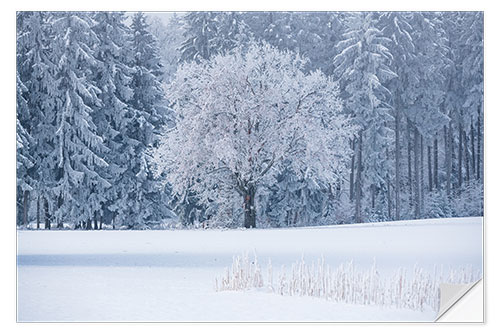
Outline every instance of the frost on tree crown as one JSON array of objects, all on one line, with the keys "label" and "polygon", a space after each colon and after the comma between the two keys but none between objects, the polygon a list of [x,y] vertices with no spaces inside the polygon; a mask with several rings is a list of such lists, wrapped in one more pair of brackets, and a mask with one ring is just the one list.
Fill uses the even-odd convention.
[{"label": "frost on tree crown", "polygon": [[240,48],[198,63],[193,62],[182,65],[167,90],[168,98],[172,102],[176,118],[176,126],[166,130],[159,146],[154,153],[157,174],[166,174],[166,180],[172,185],[173,193],[182,196],[193,190],[204,204],[224,206],[231,205],[242,206],[239,197],[251,187],[256,187],[262,183],[270,184],[285,162],[295,173],[313,181],[331,185],[339,180],[339,175],[344,167],[349,138],[353,131],[345,117],[340,115],[341,105],[336,84],[319,71],[308,73],[302,71],[306,60],[293,53],[281,51],[265,44],[251,44],[246,51]]}]

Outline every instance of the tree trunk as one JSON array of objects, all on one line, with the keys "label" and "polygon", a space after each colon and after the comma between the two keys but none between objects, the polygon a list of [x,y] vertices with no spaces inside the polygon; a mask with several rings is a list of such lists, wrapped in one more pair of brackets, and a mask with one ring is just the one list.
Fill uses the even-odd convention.
[{"label": "tree trunk", "polygon": [[23,212],[21,211],[23,210],[22,199],[23,194],[21,188],[16,188],[16,214],[15,216],[16,222],[15,222],[17,227],[21,227],[23,222],[22,219]]},{"label": "tree trunk", "polygon": [[[453,126],[450,122],[448,133],[449,137],[450,153],[450,159],[451,167],[450,178],[452,175],[456,175],[457,169],[455,159],[456,159],[455,146],[454,139]],[[451,188],[454,189],[456,188],[458,183],[457,184],[458,179],[454,184],[451,184]]]},{"label": "tree trunk", "polygon": [[[57,199],[57,206],[59,210],[62,207],[64,198],[63,200],[62,194],[61,196],[60,194]],[[56,228],[59,229],[63,229],[63,223],[62,219],[58,218],[56,222]]]},{"label": "tree trunk", "polygon": [[420,179],[420,207],[421,217],[425,209],[425,194],[424,177],[425,179],[424,172],[424,165],[425,161],[424,154],[424,146],[423,137],[424,136],[419,133],[420,144],[420,148],[419,165],[420,169],[419,173]]},{"label": "tree trunk", "polygon": [[448,196],[450,195],[451,191],[451,152],[450,137],[449,130],[447,126],[446,125],[444,129],[445,151],[445,156],[446,178],[446,191]]},{"label": "tree trunk", "polygon": [[481,179],[481,152],[481,136],[482,138],[481,129],[481,107],[478,108],[477,130],[477,162],[476,168],[477,176],[476,174],[477,181]]},{"label": "tree trunk", "polygon": [[434,140],[434,187],[437,189],[439,189],[438,176],[438,141],[436,137]]},{"label": "tree trunk", "polygon": [[351,162],[350,184],[350,192],[349,190],[350,196],[350,201],[352,202],[354,198],[354,182],[355,162],[355,140],[353,137],[352,142],[352,150],[353,152]]},{"label": "tree trunk", "polygon": [[356,223],[361,223],[362,219],[361,212],[361,197],[362,193],[361,189],[362,163],[362,131],[359,132],[358,152],[357,171],[355,195],[355,219]]},{"label": "tree trunk", "polygon": [[431,156],[432,156],[431,150],[431,146],[429,145],[427,146],[428,164],[428,176],[429,192],[432,192],[433,188],[433,183],[432,166],[432,160]]},{"label": "tree trunk", "polygon": [[24,191],[23,196],[23,225],[25,228],[28,224],[28,207],[29,191]]},{"label": "tree trunk", "polygon": [[415,150],[414,159],[415,184],[415,193],[414,198],[415,196],[414,216],[416,220],[420,218],[420,181],[420,176],[419,172],[420,170],[419,166],[420,144],[419,134],[416,126],[414,126],[414,152]]},{"label": "tree trunk", "polygon": [[462,168],[463,170],[463,138],[462,134],[463,132],[462,123],[460,120],[459,125],[459,134],[458,155],[458,185],[459,191],[462,187],[463,179]]},{"label": "tree trunk", "polygon": [[[386,176],[385,180],[386,184],[387,196],[387,211],[388,215],[387,215],[389,220],[393,220],[392,207],[391,186],[390,177],[387,173]],[[390,160],[389,148],[387,146],[386,151],[386,156],[387,160]]]},{"label": "tree trunk", "polygon": [[244,226],[246,228],[255,228],[256,226],[256,217],[255,196],[256,190],[254,185],[247,185],[246,187],[246,191],[244,195],[244,209],[245,213]]},{"label": "tree trunk", "polygon": [[471,160],[472,164],[472,170],[473,178],[476,173],[476,157],[475,153],[474,134],[475,130],[474,132],[473,120],[471,118],[471,130],[470,128],[471,136],[471,150],[472,156]]},{"label": "tree trunk", "polygon": [[371,189],[371,205],[372,211],[375,207],[375,185],[372,184],[370,187]]},{"label": "tree trunk", "polygon": [[103,216],[101,213],[99,223],[99,230],[102,230],[103,222]]},{"label": "tree trunk", "polygon": [[390,181],[389,177],[388,175],[386,181],[387,187],[387,191],[388,213],[389,220],[393,220],[392,215],[392,203],[391,198]]},{"label": "tree trunk", "polygon": [[395,216],[396,220],[400,220],[400,149],[401,151],[400,144],[400,114],[399,110],[400,109],[396,110],[396,115],[395,122],[396,120],[395,132],[396,130],[395,136],[396,144],[395,142],[396,147],[395,156],[396,161],[395,170],[396,175],[395,194],[395,203],[396,209]]},{"label": "tree trunk", "polygon": [[90,218],[89,218],[86,223],[86,230],[92,230],[92,222]]},{"label": "tree trunk", "polygon": [[412,169],[411,148],[411,124],[409,119],[408,118],[407,125],[407,135],[408,147],[407,151],[408,155],[408,176],[409,196],[409,201],[410,211],[413,205],[413,184],[412,173]]},{"label": "tree trunk", "polygon": [[468,148],[468,139],[465,130],[463,132],[463,137],[464,143],[463,141],[464,147],[465,161],[466,179],[468,185],[470,182],[470,156]]},{"label": "tree trunk", "polygon": [[98,230],[98,214],[96,210],[94,213],[94,230]]},{"label": "tree trunk", "polygon": [[38,194],[37,201],[37,229],[40,229],[40,197]]},{"label": "tree trunk", "polygon": [[50,230],[51,228],[51,224],[50,220],[51,218],[49,212],[48,199],[46,198],[44,198],[45,218],[45,229]]}]

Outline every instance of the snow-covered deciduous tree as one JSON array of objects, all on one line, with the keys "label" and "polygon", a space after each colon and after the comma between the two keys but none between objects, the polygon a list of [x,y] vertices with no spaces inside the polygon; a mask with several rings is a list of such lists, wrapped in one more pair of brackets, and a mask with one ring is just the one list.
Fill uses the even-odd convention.
[{"label": "snow-covered deciduous tree", "polygon": [[[331,59],[336,55],[334,46],[339,38],[344,14],[327,12],[319,13],[277,12],[250,12],[240,14],[244,22],[251,30],[253,39],[265,41],[281,50],[288,50],[296,53],[308,60],[304,67],[304,72],[313,71],[319,69],[326,74],[330,74],[333,66]],[[346,193],[343,185],[334,191],[325,184],[310,182],[288,170],[284,169],[277,177],[271,186],[266,186],[261,193],[259,200],[267,207],[262,213],[261,221],[268,221],[270,226],[301,225],[320,224],[334,219],[336,223],[349,222],[345,220],[337,218],[340,210],[350,211],[343,203],[341,207],[336,207],[340,202],[340,197]],[[335,217],[327,213],[335,211]]]},{"label": "snow-covered deciduous tree", "polygon": [[271,183],[278,172],[283,169],[285,160],[291,171],[311,181],[334,185],[339,182],[346,165],[346,158],[349,154],[348,138],[352,135],[353,129],[346,118],[340,114],[341,108],[337,85],[320,72],[305,74],[302,69],[306,60],[289,52],[283,52],[266,44],[252,44],[246,53],[239,48],[227,54],[215,56],[209,61],[185,64],[181,66],[169,88],[168,95],[173,105],[176,117],[175,127],[166,130],[160,145],[154,153],[157,174],[165,173],[175,195],[184,196],[190,191],[194,191],[202,203],[212,209],[214,219],[229,211],[243,211],[245,228],[255,227],[258,206],[256,195],[262,183]]}]

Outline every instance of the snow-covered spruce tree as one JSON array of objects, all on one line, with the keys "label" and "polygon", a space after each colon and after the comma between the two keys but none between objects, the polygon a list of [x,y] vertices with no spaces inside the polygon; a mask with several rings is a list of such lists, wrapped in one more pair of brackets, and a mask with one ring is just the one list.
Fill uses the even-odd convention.
[{"label": "snow-covered spruce tree", "polygon": [[75,225],[86,223],[87,230],[91,228],[91,222],[95,217],[96,213],[100,211],[103,200],[102,190],[112,185],[100,174],[100,168],[109,166],[102,157],[109,150],[105,146],[92,117],[93,113],[102,105],[98,97],[100,90],[91,79],[92,75],[99,63],[94,56],[94,49],[99,40],[92,29],[95,23],[89,13],[56,12],[52,24],[55,35],[52,55],[57,64],[57,102],[55,106],[57,127],[54,138],[57,165],[54,171],[55,184],[51,190],[54,196],[53,209],[58,227],[62,227],[64,221],[72,221]]},{"label": "snow-covered spruce tree", "polygon": [[[476,180],[481,180],[483,176],[482,167],[482,158],[481,141],[482,139],[481,124],[483,117],[483,111],[484,103],[483,99],[484,93],[484,51],[483,42],[484,20],[482,12],[463,12],[462,31],[460,41],[462,58],[461,65],[461,76],[466,98],[462,107],[465,111],[463,117],[464,129],[468,128],[470,114],[471,140],[471,146],[470,151],[471,155],[471,163],[475,172],[475,176]],[[477,149],[474,149],[474,131],[477,135]],[[464,149],[469,149],[466,145]]]},{"label": "snow-covered spruce tree", "polygon": [[214,53],[212,41],[216,33],[216,26],[215,17],[217,14],[213,12],[191,12],[183,17],[186,40],[182,44],[180,49],[181,53],[181,59],[184,61],[189,61],[207,59]]},{"label": "snow-covered spruce tree", "polygon": [[187,14],[183,17],[185,34],[185,39],[180,48],[182,61],[200,61],[203,59],[209,59],[212,55],[221,54],[225,51],[229,50],[248,41],[248,27],[243,23],[239,14],[234,12],[192,12]]},{"label": "snow-covered spruce tree", "polygon": [[311,13],[302,13],[299,17],[299,25],[297,33],[297,38],[300,49],[300,54],[310,59],[307,68],[312,70],[319,69],[327,75],[332,75],[334,68],[331,59],[335,58],[336,52],[335,45],[339,42],[344,28],[344,22],[346,17],[346,13],[338,12],[313,12]]},{"label": "snow-covered spruce tree", "polygon": [[297,33],[300,25],[299,20],[302,13],[286,12],[269,12],[264,14],[268,21],[263,23],[265,28],[261,37],[271,45],[276,47],[281,50],[288,50],[298,52],[299,46],[298,35]]},{"label": "snow-covered spruce tree", "polygon": [[420,218],[425,208],[426,191],[425,190],[424,157],[425,145],[429,146],[439,131],[449,122],[449,118],[443,113],[440,105],[444,100],[446,88],[446,81],[445,70],[448,64],[446,53],[447,49],[445,45],[447,41],[441,29],[439,16],[434,13],[421,13],[415,12],[411,21],[414,31],[412,36],[416,51],[416,56],[411,59],[410,64],[416,73],[408,83],[408,107],[405,111],[409,126],[413,132],[413,143],[412,147],[414,152],[414,190],[413,203],[414,211],[413,218]]},{"label": "snow-covered spruce tree", "polygon": [[28,113],[28,104],[23,95],[27,90],[25,86],[21,81],[17,72],[16,75],[16,107],[17,111],[16,128],[16,175],[17,193],[16,197],[17,205],[17,225],[22,225],[26,226],[28,222],[29,193],[33,190],[34,181],[30,174],[30,170],[34,165],[34,160],[31,154],[32,150],[33,139],[22,125],[19,119],[22,115]]},{"label": "snow-covered spruce tree", "polygon": [[181,53],[180,49],[181,45],[184,40],[183,36],[185,32],[181,15],[174,13],[165,26],[161,19],[157,17],[151,18],[150,29],[152,34],[156,37],[163,66],[163,72],[162,81],[167,83],[170,82],[181,60]]},{"label": "snow-covered spruce tree", "polygon": [[259,212],[259,217],[263,225],[267,224],[272,227],[280,227],[299,226],[339,223],[345,222],[337,219],[338,215],[336,209],[332,209],[338,202],[338,197],[331,195],[332,191],[328,184],[309,178],[304,179],[302,174],[296,175],[288,166],[286,160],[284,170],[278,173],[270,186],[262,186],[259,197],[262,207]]},{"label": "snow-covered spruce tree", "polygon": [[154,147],[158,140],[158,133],[161,127],[166,124],[168,110],[165,105],[164,94],[160,80],[162,73],[162,68],[156,39],[149,30],[149,26],[143,13],[137,13],[133,16],[131,25],[132,35],[131,47],[133,56],[132,65],[134,71],[131,83],[133,95],[128,103],[128,112],[126,116],[131,118],[126,126],[125,138],[126,154],[130,159],[127,164],[127,177],[131,183],[129,188],[122,188],[122,194],[127,196],[125,202],[127,206],[120,208],[122,215],[120,224],[133,228],[155,228],[164,219],[172,216],[167,204],[166,193],[159,188],[159,182],[155,180],[151,171],[147,149]]},{"label": "snow-covered spruce tree", "polygon": [[455,216],[483,216],[483,157],[483,132],[484,84],[484,48],[483,44],[484,20],[482,12],[466,12],[462,22],[463,32],[461,40],[463,59],[461,68],[462,84],[467,96],[463,105],[462,127],[462,143],[461,147],[464,157],[464,188],[459,195],[464,203],[463,210],[458,209],[458,202],[456,203]]},{"label": "snow-covered spruce tree", "polygon": [[[355,142],[356,159],[354,183],[354,196],[356,204],[355,213],[355,220],[357,224],[367,218],[370,210],[375,208],[375,197],[377,193],[387,194],[389,185],[388,178],[391,173],[386,147],[390,146],[393,134],[387,123],[392,120],[390,101],[391,93],[384,84],[397,76],[388,66],[393,57],[387,47],[390,42],[375,25],[375,20],[372,13],[353,13],[348,19],[346,32],[342,35],[343,39],[337,46],[339,54],[332,60],[335,66],[334,75],[339,81],[344,93],[346,112],[352,115],[354,121],[359,127]],[[367,204],[362,207],[363,195]],[[370,189],[370,196],[366,193]]]},{"label": "snow-covered spruce tree", "polygon": [[453,12],[448,15],[443,15],[443,24],[446,34],[447,41],[446,45],[447,49],[446,57],[451,61],[443,70],[446,80],[446,92],[444,100],[442,104],[443,112],[450,118],[450,122],[446,124],[442,131],[444,144],[444,169],[443,186],[445,187],[447,195],[451,198],[452,192],[452,186],[456,179],[454,170],[455,140],[454,134],[457,130],[460,110],[465,100],[465,92],[463,91],[460,67],[461,60],[460,37],[463,32],[461,29],[462,14],[457,12]]},{"label": "snow-covered spruce tree", "polygon": [[[16,71],[16,199],[17,217],[16,222],[18,226],[28,224],[29,195],[33,188],[33,182],[28,172],[34,165],[32,155],[32,147],[33,139],[24,126],[31,126],[30,119],[30,111],[26,97],[28,90],[24,83],[22,82],[19,71],[23,69],[22,65],[26,62],[26,53],[29,49],[28,24],[30,13],[18,12],[16,16],[17,20],[17,43],[16,58],[17,62]],[[24,71],[26,81],[30,78],[28,71]]]},{"label": "snow-covered spruce tree", "polygon": [[17,116],[20,125],[33,140],[29,150],[33,160],[34,166],[29,170],[30,176],[33,180],[30,198],[36,201],[36,217],[38,228],[43,215],[45,222],[45,228],[48,229],[52,220],[54,196],[51,190],[54,185],[57,160],[56,142],[53,137],[57,129],[56,117],[57,113],[56,105],[57,101],[57,82],[55,76],[57,64],[53,53],[55,36],[52,25],[53,14],[40,12],[17,12],[17,68],[20,80],[26,89],[17,98],[24,98],[27,104],[26,113],[23,108],[18,109]]},{"label": "snow-covered spruce tree", "polygon": [[[482,181],[477,182],[473,179],[481,180],[482,160],[482,142],[483,72],[483,34],[482,13],[462,12],[454,12],[441,16],[442,28],[446,32],[447,46],[447,58],[450,62],[445,71],[446,81],[445,99],[443,105],[443,111],[451,119],[444,130],[445,161],[444,165],[445,173],[444,182],[449,200],[457,204],[463,192],[471,193],[470,186],[475,185],[482,186]],[[482,200],[478,200],[475,211],[481,211]],[[476,192],[481,193],[482,189],[478,188]],[[457,214],[460,210],[455,210],[453,214]]]},{"label": "snow-covered spruce tree", "polygon": [[390,65],[391,70],[397,74],[397,78],[390,81],[387,86],[392,91],[392,100],[393,110],[395,139],[394,152],[395,157],[394,168],[395,173],[394,186],[395,211],[394,218],[399,221],[402,216],[401,200],[402,188],[402,167],[403,165],[401,156],[402,146],[402,119],[405,114],[405,109],[408,108],[408,84],[415,75],[413,67],[409,65],[411,61],[416,55],[416,52],[412,37],[413,30],[410,23],[412,17],[412,13],[398,12],[382,12],[377,22],[377,26],[382,31],[383,35],[389,39],[388,48],[393,56],[393,60]]},{"label": "snow-covered spruce tree", "polygon": [[202,203],[213,209],[213,219],[225,214],[243,209],[244,220],[243,225],[248,228],[257,226],[256,217],[259,206],[255,199],[260,187],[273,181],[277,172],[282,168],[285,160],[289,162],[292,171],[311,181],[337,184],[346,167],[346,159],[349,154],[348,138],[352,136],[354,130],[342,114],[337,85],[319,71],[305,75],[302,69],[306,60],[290,52],[283,52],[266,44],[252,44],[246,53],[239,47],[225,55],[214,56],[210,61],[184,64],[180,67],[173,82],[169,86],[168,95],[173,105],[176,117],[175,127],[165,131],[160,146],[153,152],[157,174],[165,173],[175,195],[182,196],[189,191],[194,191]]},{"label": "snow-covered spruce tree", "polygon": [[322,12],[324,13],[312,12],[246,12],[241,14],[245,23],[250,29],[253,37],[257,40],[262,40],[282,50],[288,50],[296,52],[310,60],[305,67],[305,71],[320,69],[326,74],[331,74],[332,70],[332,65],[331,60],[335,55],[335,45],[341,33],[342,20],[345,18],[343,13]]},{"label": "snow-covered spruce tree", "polygon": [[[93,73],[93,78],[100,90],[97,94],[101,102],[97,111],[93,113],[93,119],[108,151],[104,157],[108,165],[100,169],[101,174],[115,186],[100,190],[104,197],[101,208],[98,213],[100,223],[113,224],[116,219],[125,220],[124,216],[129,213],[127,209],[129,192],[135,191],[136,176],[131,170],[130,162],[137,158],[134,148],[138,143],[128,136],[129,127],[133,126],[135,111],[129,104],[134,92],[130,86],[134,72],[133,67],[133,56],[131,46],[131,35],[130,28],[124,24],[126,17],[123,13],[115,12],[96,12],[93,17],[96,23],[92,28],[99,42],[96,46],[94,52],[97,64]],[[96,218],[94,228],[98,227]]]},{"label": "snow-covered spruce tree", "polygon": [[452,202],[451,206],[453,210],[452,215],[456,217],[479,216],[483,216],[484,212],[483,201],[484,200],[483,183],[480,181],[472,180],[465,184],[463,190],[458,193],[452,198]]}]

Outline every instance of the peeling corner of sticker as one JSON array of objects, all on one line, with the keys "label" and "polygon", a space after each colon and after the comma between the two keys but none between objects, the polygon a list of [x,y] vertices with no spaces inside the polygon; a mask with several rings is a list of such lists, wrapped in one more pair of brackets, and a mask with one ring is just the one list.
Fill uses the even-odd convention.
[{"label": "peeling corner of sticker", "polygon": [[449,310],[464,296],[481,280],[475,281],[477,282],[466,284],[452,284],[444,283],[440,284],[440,305],[438,314],[436,320],[437,321]]}]

